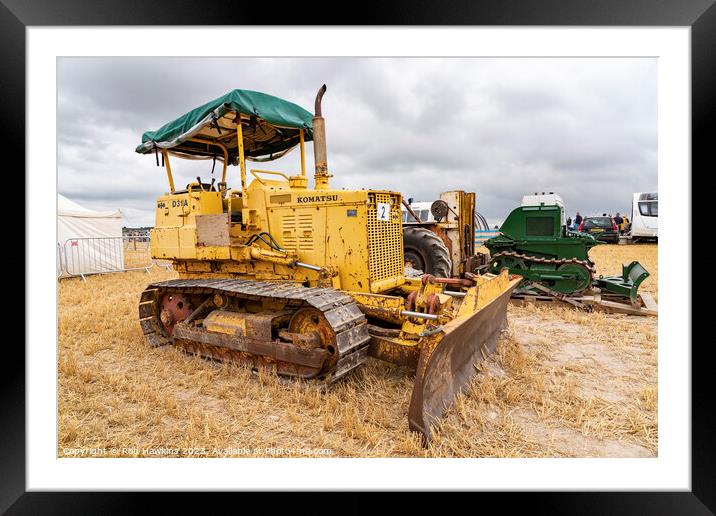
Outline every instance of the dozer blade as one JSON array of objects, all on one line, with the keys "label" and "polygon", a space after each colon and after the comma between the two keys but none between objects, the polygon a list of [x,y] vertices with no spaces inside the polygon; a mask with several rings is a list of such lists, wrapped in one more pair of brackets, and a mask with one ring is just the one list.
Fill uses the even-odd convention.
[{"label": "dozer blade", "polygon": [[507,325],[507,306],[512,292],[522,278],[516,275],[514,278],[491,285],[484,290],[495,292],[490,299],[481,303],[482,307],[473,313],[454,319],[443,327],[443,333],[435,335],[435,339],[422,348],[418,363],[415,381],[408,413],[410,429],[422,434],[426,443],[431,439],[432,430],[430,426],[437,423],[445,412],[452,404],[457,395],[477,372],[476,366],[495,350],[501,331]]},{"label": "dozer blade", "polygon": [[630,299],[632,304],[636,303],[638,289],[641,284],[650,274],[638,261],[633,261],[628,265],[622,265],[622,276],[601,277],[595,281],[595,285],[611,293]]}]

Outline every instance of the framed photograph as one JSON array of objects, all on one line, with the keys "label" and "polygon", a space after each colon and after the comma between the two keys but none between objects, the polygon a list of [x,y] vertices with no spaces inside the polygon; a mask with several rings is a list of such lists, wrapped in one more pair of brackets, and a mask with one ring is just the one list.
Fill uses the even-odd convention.
[{"label": "framed photograph", "polygon": [[473,6],[438,12],[385,10],[380,21],[359,12],[352,27],[337,26],[332,19],[301,26],[281,15],[273,26],[242,26],[198,6],[151,4],[140,15],[115,5],[4,1],[0,8],[4,54],[3,98],[8,149],[25,147],[27,257],[26,368],[10,368],[6,377],[3,509],[21,513],[52,512],[57,499],[110,511],[120,495],[81,497],[75,491],[354,490],[531,491],[535,506],[560,512],[599,507],[601,512],[710,513],[713,500],[713,417],[707,411],[704,351],[691,345],[691,171],[705,155],[714,77],[710,43],[716,12],[709,1],[651,6],[542,3],[539,13],[523,5]]}]

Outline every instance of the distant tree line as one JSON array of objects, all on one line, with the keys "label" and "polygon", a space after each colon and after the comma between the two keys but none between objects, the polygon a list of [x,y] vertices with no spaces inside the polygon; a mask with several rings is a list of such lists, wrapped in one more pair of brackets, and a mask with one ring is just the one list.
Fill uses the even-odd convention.
[{"label": "distant tree line", "polygon": [[122,232],[123,236],[149,236],[149,233],[153,226],[141,227],[126,227],[126,226],[122,228]]}]

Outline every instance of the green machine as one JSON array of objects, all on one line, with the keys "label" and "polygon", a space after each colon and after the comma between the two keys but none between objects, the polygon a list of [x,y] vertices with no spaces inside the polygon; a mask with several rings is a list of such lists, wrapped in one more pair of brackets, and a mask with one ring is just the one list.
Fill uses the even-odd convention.
[{"label": "green machine", "polygon": [[638,286],[649,274],[637,261],[625,267],[621,276],[595,278],[595,267],[588,255],[589,249],[600,243],[590,235],[569,230],[566,225],[563,201],[559,195],[545,193],[525,196],[521,206],[511,212],[500,228],[500,234],[486,241],[484,245],[489,249],[491,258],[487,266],[489,272],[498,272],[503,268],[508,268],[510,273],[523,276],[525,280],[519,288],[524,292],[530,292],[536,284],[539,290],[564,295],[578,294],[596,285],[614,295],[629,298],[634,303]]}]

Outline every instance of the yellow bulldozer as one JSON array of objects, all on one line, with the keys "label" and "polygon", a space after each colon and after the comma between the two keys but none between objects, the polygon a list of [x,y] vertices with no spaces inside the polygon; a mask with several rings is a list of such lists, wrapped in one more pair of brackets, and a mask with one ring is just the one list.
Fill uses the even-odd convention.
[{"label": "yellow bulldozer", "polygon": [[[235,90],[191,111],[155,131],[145,132],[136,152],[155,155],[157,165],[165,169],[170,190],[156,200],[156,225],[151,231],[152,257],[171,261],[179,279],[150,284],[140,296],[139,321],[147,342],[152,346],[173,345],[208,358],[247,364],[254,369],[267,369],[278,375],[310,380],[325,388],[352,372],[371,356],[415,369],[415,381],[408,411],[409,427],[429,440],[433,427],[493,348],[506,322],[506,308],[511,292],[521,279],[505,270],[495,274],[469,275],[465,278],[405,277],[404,270],[400,193],[382,190],[331,189],[321,102],[326,89],[325,84],[316,95],[314,114],[286,100],[255,91]],[[204,182],[198,177],[184,188],[176,188],[170,158],[211,159],[213,175],[217,162],[221,164],[221,181]],[[278,171],[247,169],[247,162],[269,162],[296,148],[300,150],[300,172],[289,174]],[[309,188],[306,172],[305,143],[313,140],[315,168],[314,187]],[[240,187],[229,188],[227,173],[229,164],[239,167]]]}]

